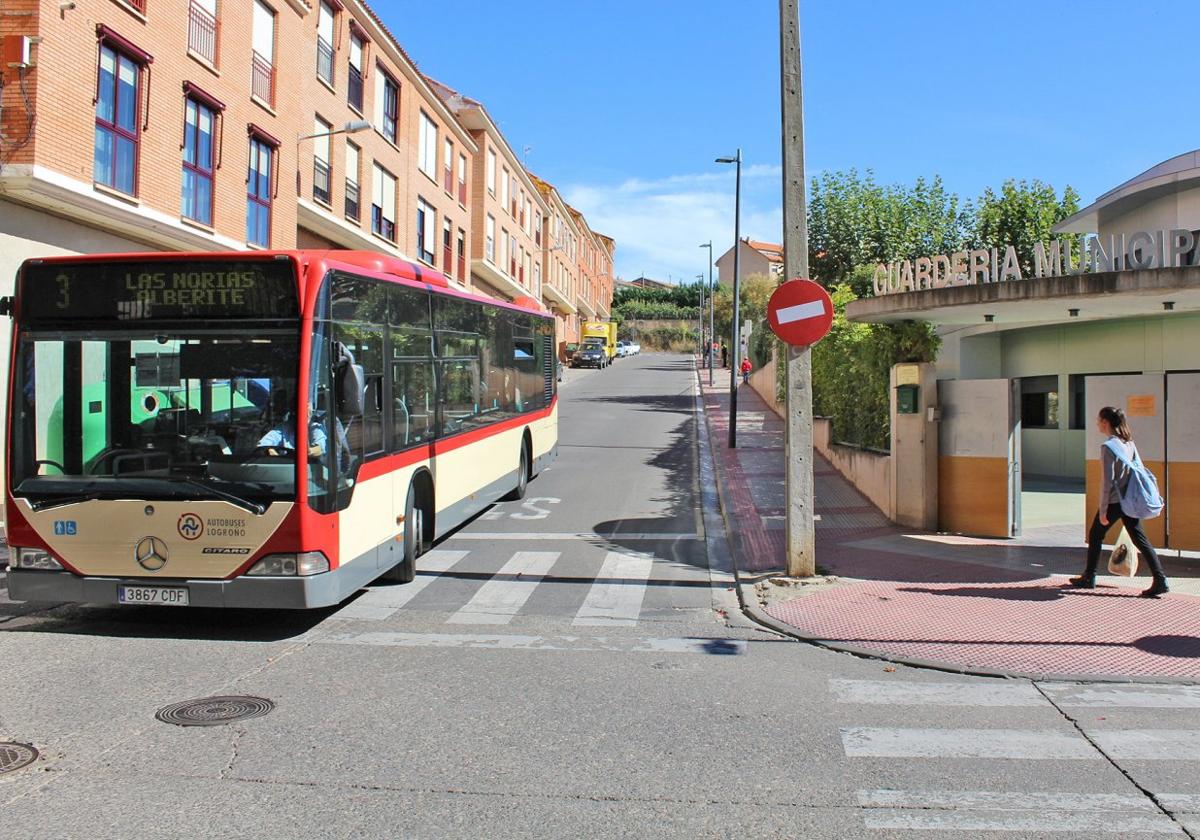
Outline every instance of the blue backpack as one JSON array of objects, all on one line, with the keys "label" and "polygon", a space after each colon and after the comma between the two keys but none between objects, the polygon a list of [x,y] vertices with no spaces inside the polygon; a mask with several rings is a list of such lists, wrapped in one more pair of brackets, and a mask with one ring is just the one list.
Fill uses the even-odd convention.
[{"label": "blue backpack", "polygon": [[1136,519],[1151,519],[1160,515],[1165,507],[1165,502],[1159,490],[1155,476],[1142,462],[1135,447],[1132,461],[1110,440],[1105,444],[1117,459],[1126,465],[1130,470],[1129,480],[1125,489],[1120,495],[1120,507],[1125,514]]}]

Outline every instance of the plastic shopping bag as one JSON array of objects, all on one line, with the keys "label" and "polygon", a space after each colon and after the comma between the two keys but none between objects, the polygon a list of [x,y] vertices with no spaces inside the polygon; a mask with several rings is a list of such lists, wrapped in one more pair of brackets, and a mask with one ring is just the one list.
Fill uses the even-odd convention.
[{"label": "plastic shopping bag", "polygon": [[1127,577],[1134,577],[1137,572],[1139,560],[1139,554],[1124,526],[1122,526],[1113,549],[1108,558],[1108,574]]}]

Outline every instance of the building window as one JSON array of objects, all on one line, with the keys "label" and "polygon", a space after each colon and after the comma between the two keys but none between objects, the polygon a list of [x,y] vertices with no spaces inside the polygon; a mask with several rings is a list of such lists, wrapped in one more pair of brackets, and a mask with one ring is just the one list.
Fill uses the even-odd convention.
[{"label": "building window", "polygon": [[467,202],[467,159],[465,155],[460,154],[458,162],[458,200],[461,205],[465,206]]},{"label": "building window", "polygon": [[451,139],[447,138],[444,142],[444,149],[442,166],[443,168],[443,188],[447,194],[453,195],[454,191],[454,145]]},{"label": "building window", "polygon": [[182,171],[182,216],[206,225],[211,225],[213,217],[214,137],[216,117],[214,110],[189,97],[185,105],[184,145]]},{"label": "building window", "polygon": [[500,234],[499,247],[500,251],[499,256],[499,267],[502,273],[506,270],[508,264],[507,251],[510,237],[506,228],[502,228]]},{"label": "building window", "polygon": [[437,172],[438,130],[436,125],[422,110],[419,115],[418,160],[419,169],[430,178],[436,182]]},{"label": "building window", "polygon": [[511,236],[509,240],[509,271],[510,277],[516,277],[518,272],[517,267],[518,249],[516,236]]},{"label": "building window", "polygon": [[397,121],[399,98],[399,85],[381,66],[377,66],[376,80],[375,115],[375,124],[380,133],[392,143],[396,143],[397,133]]},{"label": "building window", "polygon": [[457,232],[457,275],[459,280],[465,283],[466,279],[466,235],[465,230],[460,228]]},{"label": "building window", "polygon": [[501,175],[501,192],[500,203],[510,215],[515,215],[510,212],[509,204],[509,191],[510,181],[508,169],[503,167]]},{"label": "building window", "polygon": [[320,136],[313,138],[314,148],[313,199],[327,206],[331,205],[331,195],[330,138],[329,134],[332,130],[332,125],[316,117],[314,121],[313,133]]},{"label": "building window", "polygon": [[523,286],[525,281],[526,254],[522,245],[519,250],[519,254],[517,262],[517,279]]},{"label": "building window", "polygon": [[334,85],[334,51],[333,47],[335,14],[334,8],[328,3],[323,1],[319,4],[318,15],[317,52],[317,75],[330,85]]},{"label": "building window", "polygon": [[493,216],[489,214],[486,218],[485,223],[485,259],[490,263],[495,263],[495,220]]},{"label": "building window", "polygon": [[487,188],[490,195],[495,196],[496,192],[496,155],[494,150],[489,148],[487,151],[486,164],[486,176]]},{"label": "building window", "polygon": [[359,180],[360,152],[358,147],[347,140],[346,152],[345,211],[345,216],[357,223],[360,218],[360,199]]},{"label": "building window", "polygon": [[372,232],[391,242],[395,242],[395,220],[394,213],[395,207],[396,179],[376,163],[373,170]]},{"label": "building window", "polygon": [[1021,409],[1022,425],[1024,429],[1057,429],[1059,425],[1059,384],[1057,375],[1021,378]]},{"label": "building window", "polygon": [[275,149],[261,137],[252,134],[250,141],[250,152],[247,188],[247,243],[269,248],[270,242],[272,199],[272,166]]},{"label": "building window", "polygon": [[514,220],[518,218],[518,201],[517,194],[518,190],[516,177],[512,175],[511,184],[511,190],[509,194],[511,197],[511,206],[509,210],[511,216]]},{"label": "building window", "polygon": [[102,43],[100,49],[95,130],[94,181],[130,195],[136,195],[140,134],[140,82],[141,64],[134,57],[114,49],[107,43]]},{"label": "building window", "polygon": [[542,216],[539,210],[534,212],[534,235],[535,245],[540,247],[542,243]]},{"label": "building window", "polygon": [[364,41],[353,31],[350,36],[347,101],[349,105],[361,114],[363,110],[363,61]]},{"label": "building window", "polygon": [[444,273],[448,276],[452,276],[454,267],[453,252],[453,233],[452,224],[448,218],[443,221],[443,251],[442,268]]},{"label": "building window", "polygon": [[216,0],[191,0],[189,10],[188,49],[215,67],[217,63],[217,39],[218,29],[216,13]]},{"label": "building window", "polygon": [[436,212],[433,207],[422,199],[418,199],[416,217],[417,255],[420,260],[434,266],[436,240]]},{"label": "building window", "polygon": [[527,223],[527,213],[528,203],[522,189],[519,204],[519,223],[523,230],[527,233],[530,231]]},{"label": "building window", "polygon": [[252,65],[251,72],[252,94],[270,107],[274,107],[274,83],[275,77],[273,63],[275,32],[275,13],[260,0],[255,0],[253,18]]}]

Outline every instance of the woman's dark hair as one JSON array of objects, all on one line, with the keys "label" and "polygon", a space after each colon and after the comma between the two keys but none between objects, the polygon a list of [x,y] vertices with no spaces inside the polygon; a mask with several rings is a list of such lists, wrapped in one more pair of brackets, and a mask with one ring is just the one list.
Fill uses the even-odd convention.
[{"label": "woman's dark hair", "polygon": [[1130,442],[1133,437],[1124,411],[1115,407],[1109,406],[1101,409],[1099,413],[1099,417],[1111,426],[1113,435],[1125,442]]}]

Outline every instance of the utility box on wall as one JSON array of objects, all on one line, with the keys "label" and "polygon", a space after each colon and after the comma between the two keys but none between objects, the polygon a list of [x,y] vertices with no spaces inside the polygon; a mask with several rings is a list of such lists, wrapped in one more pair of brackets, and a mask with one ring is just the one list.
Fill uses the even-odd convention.
[{"label": "utility box on wall", "polygon": [[905,384],[896,386],[896,405],[898,414],[914,414],[919,413],[919,386],[915,384]]}]

